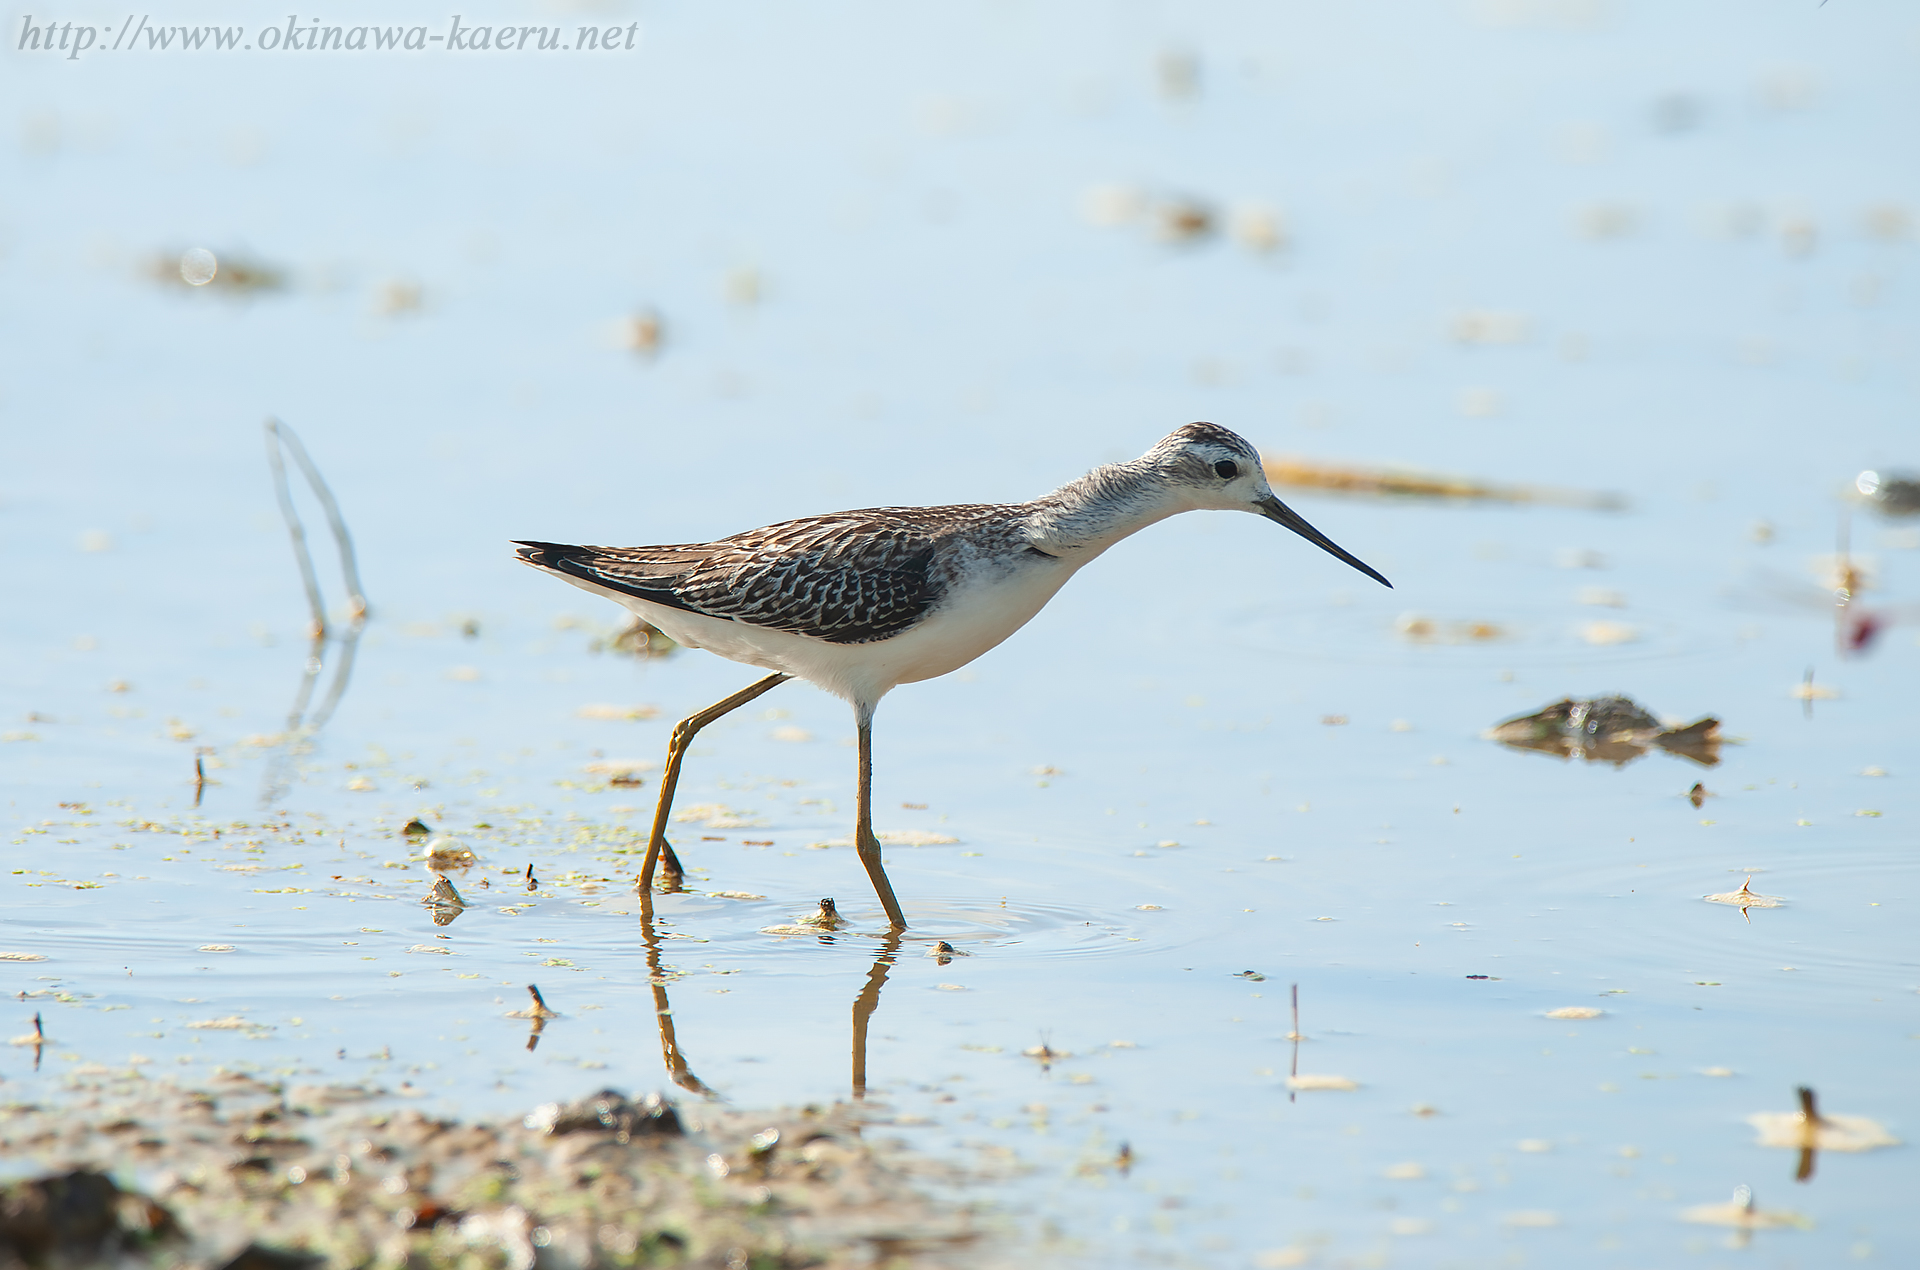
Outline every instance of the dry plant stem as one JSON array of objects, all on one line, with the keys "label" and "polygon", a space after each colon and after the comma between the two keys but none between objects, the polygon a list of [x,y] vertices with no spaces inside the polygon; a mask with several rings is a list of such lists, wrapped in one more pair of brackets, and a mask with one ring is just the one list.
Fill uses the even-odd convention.
[{"label": "dry plant stem", "polygon": [[1811,1087],[1799,1086],[1796,1091],[1801,1107],[1804,1135],[1795,1173],[1795,1181],[1804,1183],[1812,1179],[1816,1165],[1816,1135],[1822,1122],[1817,1110],[1814,1092]]},{"label": "dry plant stem", "polygon": [[[274,418],[266,422],[267,430],[293,458],[322,507],[339,550],[343,576],[348,592],[350,618],[357,622],[365,617],[367,607],[357,570],[356,559],[345,522],[331,491],[292,430]],[[283,496],[283,510],[290,508],[290,498],[285,497],[286,482],[277,451],[272,450],[271,455]],[[310,587],[309,600],[317,600],[317,588]],[[324,615],[316,609],[320,623],[324,628]]]},{"label": "dry plant stem", "polygon": [[856,1100],[864,1099],[867,1086],[867,1040],[870,1021],[879,1003],[881,991],[896,960],[902,941],[902,934],[896,928],[885,937],[883,950],[877,958],[862,989],[854,1002],[852,1014],[852,1070],[851,1085],[852,1097]]},{"label": "dry plant stem", "polygon": [[292,438],[292,433],[277,420],[270,418],[265,423],[268,457],[274,480],[277,501],[289,531],[310,611],[309,636],[316,641],[323,640],[327,633],[325,608],[315,570],[306,543],[305,532],[292,501],[282,450]]},{"label": "dry plant stem", "polygon": [[858,853],[895,932],[904,930],[907,926],[901,908],[883,868],[880,845],[872,829],[871,816],[871,715],[863,714],[858,721],[859,768],[856,840]]},{"label": "dry plant stem", "polygon": [[1299,1044],[1302,1038],[1299,1028],[1299,995],[1297,982],[1291,986],[1291,1001],[1292,1025],[1289,1035],[1292,1051],[1290,1070],[1289,1102],[1297,1101],[1297,1092],[1292,1086],[1292,1079],[1298,1077],[1298,1062]]},{"label": "dry plant stem", "polygon": [[676,889],[684,876],[684,869],[666,839],[666,830],[684,754],[694,736],[708,724],[746,704],[790,678],[787,674],[775,672],[739,692],[679,722],[671,734],[655,817],[646,855],[636,887],[637,893],[645,895],[651,887],[655,870],[664,854],[665,860],[665,882]]},{"label": "dry plant stem", "polygon": [[[294,702],[289,711],[287,729],[292,736],[279,761],[270,766],[262,792],[262,805],[270,805],[283,793],[288,782],[287,769],[300,742],[323,727],[342,698],[350,679],[358,639],[365,625],[367,610],[351,538],[335,498],[296,435],[277,419],[268,418],[264,425],[277,502],[286,522],[310,611],[310,646]],[[290,455],[323,510],[335,542],[348,601],[348,621],[345,633],[337,637],[341,652],[331,683],[319,707],[309,715],[308,706],[324,665],[325,648],[330,636],[324,602],[303,527],[294,504],[283,455]]]}]

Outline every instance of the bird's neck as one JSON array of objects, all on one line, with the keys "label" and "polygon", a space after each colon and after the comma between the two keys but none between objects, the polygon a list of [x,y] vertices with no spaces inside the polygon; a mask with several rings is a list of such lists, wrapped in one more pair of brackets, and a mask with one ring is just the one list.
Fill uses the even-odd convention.
[{"label": "bird's neck", "polygon": [[1092,559],[1119,540],[1187,508],[1184,502],[1141,461],[1105,465],[1026,506],[1025,526],[1032,544],[1040,550],[1077,563]]}]

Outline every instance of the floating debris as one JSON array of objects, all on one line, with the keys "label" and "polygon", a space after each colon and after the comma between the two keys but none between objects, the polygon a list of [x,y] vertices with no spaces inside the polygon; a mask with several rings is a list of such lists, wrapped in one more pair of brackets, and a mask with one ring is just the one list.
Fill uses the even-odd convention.
[{"label": "floating debris", "polygon": [[838,914],[835,901],[830,897],[822,897],[818,903],[818,911],[811,916],[799,919],[800,924],[829,930],[838,929],[850,924]]},{"label": "floating debris", "polygon": [[422,858],[429,868],[437,871],[464,870],[479,862],[477,855],[457,839],[443,836],[431,840],[425,848]]},{"label": "floating debris", "polygon": [[696,804],[676,809],[673,818],[676,823],[700,823],[711,829],[759,827],[766,823],[722,804]]},{"label": "floating debris", "polygon": [[547,1022],[561,1016],[548,1008],[537,986],[528,983],[527,988],[532,1000],[531,1006],[526,1010],[508,1012],[506,1017],[532,1020],[526,1046],[528,1052],[535,1051]]},{"label": "floating debris", "polygon": [[830,896],[819,900],[817,913],[796,919],[793,923],[764,927],[761,933],[783,936],[800,935],[813,935],[821,932],[841,929],[852,924],[839,915],[835,901]]},{"label": "floating debris", "polygon": [[1882,515],[1893,518],[1903,518],[1920,514],[1920,474],[1867,470],[1860,473],[1856,479],[1854,488],[1861,499]]},{"label": "floating debris", "polygon": [[658,353],[664,341],[665,331],[664,318],[655,310],[647,309],[624,318],[618,326],[617,338],[621,346],[642,357],[650,359]]},{"label": "floating debris", "polygon": [[1233,209],[1230,219],[1230,234],[1237,243],[1248,250],[1263,253],[1282,250],[1290,246],[1291,236],[1285,215],[1277,209],[1258,203],[1243,203]]},{"label": "floating debris", "polygon": [[1442,620],[1415,613],[1405,613],[1395,620],[1396,632],[1411,642],[1457,644],[1493,642],[1507,637],[1508,632],[1497,623],[1483,620]]},{"label": "floating debris", "polygon": [[155,281],[167,285],[239,295],[280,290],[286,285],[284,272],[275,267],[239,256],[219,257],[209,249],[196,247],[177,254],[162,254],[152,260],[150,272]]},{"label": "floating debris", "polygon": [[1295,1092],[1318,1091],[1354,1091],[1360,1088],[1359,1083],[1342,1075],[1297,1073],[1287,1077],[1286,1084],[1288,1089]]},{"label": "floating debris", "polygon": [[1681,1211],[1680,1220],[1696,1224],[1726,1226],[1748,1231],[1763,1229],[1813,1229],[1813,1222],[1801,1214],[1785,1210],[1764,1210],[1756,1207],[1750,1187],[1743,1185],[1735,1190],[1731,1199],[1725,1203],[1696,1205]]},{"label": "floating debris", "polygon": [[1571,507],[1615,512],[1626,507],[1626,500],[1618,494],[1533,485],[1503,485],[1470,479],[1394,469],[1333,464],[1292,456],[1262,454],[1263,464],[1271,485],[1352,496],[1498,502]]},{"label": "floating debris", "polygon": [[424,291],[420,283],[405,279],[395,279],[384,282],[379,288],[375,298],[374,311],[383,315],[392,316],[420,311],[424,305]]},{"label": "floating debris", "polygon": [[1640,637],[1639,628],[1629,623],[1605,620],[1598,620],[1583,624],[1579,630],[1580,637],[1587,643],[1595,646],[1606,647],[1636,642]]},{"label": "floating debris", "polygon": [[402,830],[403,836],[412,837],[423,837],[431,834],[432,830],[424,821],[418,818],[410,819]]},{"label": "floating debris", "polygon": [[1527,315],[1518,312],[1490,310],[1465,310],[1454,315],[1448,324],[1448,333],[1456,342],[1472,345],[1514,345],[1524,343],[1528,339],[1531,323]]},{"label": "floating debris", "polygon": [[427,896],[422,902],[434,910],[433,917],[435,924],[443,926],[451,923],[461,910],[468,906],[450,880],[443,876],[436,878]]},{"label": "floating debris", "polygon": [[1204,202],[1189,197],[1177,196],[1158,201],[1150,208],[1149,217],[1154,236],[1162,242],[1173,243],[1195,242],[1209,237],[1217,230],[1219,217],[1216,211]]},{"label": "floating debris", "polygon": [[637,788],[644,783],[640,773],[650,770],[658,764],[652,760],[635,758],[599,760],[585,765],[584,769],[589,775],[606,776],[608,785],[624,788]]},{"label": "floating debris", "polygon": [[1545,1017],[1557,1020],[1587,1020],[1602,1016],[1605,1012],[1597,1007],[1574,1006],[1558,1008],[1545,1012]]},{"label": "floating debris", "polygon": [[1752,1114],[1746,1119],[1757,1131],[1756,1145],[1778,1148],[1860,1152],[1901,1144],[1880,1123],[1866,1117],[1818,1112],[1814,1090],[1801,1086],[1797,1091],[1802,1109],[1792,1112],[1765,1112]]},{"label": "floating debris", "polygon": [[1532,714],[1506,720],[1485,733],[1486,737],[1512,748],[1623,766],[1657,748],[1709,767],[1719,763],[1720,722],[1709,715],[1679,728],[1668,728],[1625,696],[1610,696],[1587,700],[1565,698]]},{"label": "floating debris", "polygon": [[519,1019],[550,1020],[561,1016],[549,1008],[536,985],[528,984],[527,989],[530,995],[532,1003],[527,1009],[508,1012],[504,1017]]},{"label": "floating debris", "polygon": [[1510,1227],[1542,1229],[1556,1227],[1561,1220],[1558,1214],[1549,1210],[1521,1210],[1504,1214],[1501,1218],[1502,1224]]},{"label": "floating debris", "polygon": [[[1220,230],[1222,217],[1217,209],[1207,201],[1187,194],[1167,193],[1152,195],[1129,186],[1105,185],[1092,188],[1082,197],[1082,214],[1089,223],[1105,228],[1143,222],[1155,240],[1169,244],[1196,244],[1208,240]],[[1285,229],[1277,214],[1263,208],[1248,209],[1234,219],[1235,236],[1250,250],[1268,251],[1285,244]]]},{"label": "floating debris", "polygon": [[1751,874],[1737,891],[1704,895],[1702,899],[1708,902],[1738,907],[1744,915],[1749,908],[1776,908],[1786,904],[1783,899],[1754,892],[1750,890]]},{"label": "floating debris", "polygon": [[953,958],[958,957],[971,956],[968,952],[956,949],[949,941],[941,940],[928,947],[925,956],[936,959],[938,964],[944,966],[950,964]]},{"label": "floating debris", "polygon": [[611,704],[590,704],[578,708],[577,716],[584,719],[635,721],[650,719],[657,716],[659,712],[658,707],[647,705],[624,706]]},{"label": "floating debris", "polygon": [[[876,839],[883,844],[893,846],[919,846],[954,845],[961,841],[956,837],[931,831],[913,830],[886,830],[876,832]],[[852,847],[857,845],[851,836],[808,843],[810,849],[827,849],[841,847]],[[709,827],[731,827],[729,823],[716,819],[708,821]]]},{"label": "floating debris", "polygon": [[1811,669],[1803,680],[1792,688],[1789,694],[1792,698],[1810,703],[1815,700],[1829,700],[1838,699],[1841,695],[1838,689],[1822,684],[1815,684]]},{"label": "floating debris", "polygon": [[1712,791],[1706,790],[1703,784],[1696,782],[1691,788],[1686,795],[1691,805],[1697,809],[1701,807],[1707,797],[1715,796]]},{"label": "floating debris", "polygon": [[680,646],[670,637],[656,627],[636,617],[631,624],[609,638],[593,640],[588,649],[593,652],[608,651],[645,660],[667,657],[678,651]]}]

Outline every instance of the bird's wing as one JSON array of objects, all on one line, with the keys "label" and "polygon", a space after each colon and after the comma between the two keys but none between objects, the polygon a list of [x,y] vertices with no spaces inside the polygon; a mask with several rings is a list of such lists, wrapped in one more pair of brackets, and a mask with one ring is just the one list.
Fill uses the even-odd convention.
[{"label": "bird's wing", "polygon": [[935,600],[934,562],[941,536],[969,520],[973,508],[879,508],[793,520],[706,544],[627,548],[520,543],[519,556],[531,564],[670,607],[845,644],[867,643],[890,638],[911,628],[929,611]]}]

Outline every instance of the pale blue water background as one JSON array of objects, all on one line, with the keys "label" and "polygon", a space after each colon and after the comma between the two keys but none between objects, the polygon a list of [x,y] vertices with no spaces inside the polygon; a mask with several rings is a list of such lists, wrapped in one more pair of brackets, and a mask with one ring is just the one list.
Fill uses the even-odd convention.
[{"label": "pale blue water background", "polygon": [[[970,673],[900,691],[879,718],[880,825],[961,839],[888,853],[896,888],[931,933],[1006,931],[945,968],[907,948],[883,988],[869,1048],[872,1095],[920,1148],[1027,1170],[992,1192],[1062,1263],[1182,1265],[1903,1265],[1913,1260],[1911,1149],[1822,1158],[1808,1186],[1742,1122],[1811,1083],[1828,1106],[1916,1134],[1915,628],[1894,624],[1869,658],[1837,660],[1810,558],[1832,550],[1846,486],[1862,467],[1920,465],[1914,386],[1920,15],[1897,3],[1663,5],[1506,0],[1475,5],[596,7],[589,20],[643,23],[642,49],[615,57],[0,56],[8,140],[0,148],[0,551],[6,592],[0,758],[9,822],[3,949],[45,954],[0,974],[17,999],[7,1037],[44,1011],[52,1048],[0,1050],[0,1097],[42,1099],[90,1064],[203,1078],[219,1065],[414,1086],[443,1111],[509,1111],[594,1088],[666,1085],[631,903],[556,882],[629,859],[575,843],[580,826],[642,825],[654,789],[581,792],[593,754],[657,759],[672,720],[743,685],[753,672],[695,653],[644,666],[586,650],[618,613],[513,563],[504,541],[683,542],[838,506],[1026,498],[1202,417],[1284,452],[1622,492],[1626,513],[1294,499],[1313,522],[1396,581],[1390,594],[1254,517],[1185,516],[1122,544]],[[768,899],[670,903],[676,1032],[698,1077],[739,1105],[846,1097],[850,1007],[873,967],[873,940],[784,944],[757,933],[829,893],[870,927],[877,914],[851,852],[806,847],[847,833],[854,773],[844,706],[791,685],[707,734],[680,797],[753,811],[765,826],[679,833],[711,884]],[[374,612],[351,691],[279,808],[327,832],[247,850],[136,831],[120,822],[187,823],[193,747],[217,748],[205,819],[258,825],[265,753],[240,743],[282,727],[306,617],[263,465],[258,421],[272,412],[300,431],[346,508]],[[1712,712],[1742,741],[1711,773],[1659,754],[1618,772],[1499,750],[1480,730],[1560,697],[1609,691],[1681,720]],[[436,932],[394,830],[416,813],[463,836],[496,872],[533,862],[553,894],[514,918],[490,901]],[[1274,254],[1087,223],[1087,191],[1108,185],[1282,209],[1292,246]],[[248,299],[153,283],[150,260],[194,245],[285,268],[288,288]],[[1816,1222],[1736,1250],[1675,1214],[1741,1185]],[[1878,565],[1877,605],[1917,602],[1912,529],[1855,514],[1853,545]],[[1503,643],[1414,648],[1394,632],[1402,613],[1503,623]],[[1303,993],[1301,1071],[1346,1075],[1359,1090],[1287,1095],[1287,984]],[[1450,324],[1471,309],[1525,315],[1520,343],[1464,346]],[[515,1010],[531,977],[563,1014],[529,1056]],[[614,324],[651,306],[667,325],[652,362],[617,346]],[[1698,897],[1741,884],[1789,901],[1742,918]],[[1195,59],[1197,95],[1165,97],[1155,65],[1169,52]],[[235,1013],[273,1025],[260,1039],[183,1025]],[[1592,647],[1576,633],[1595,619],[1632,624],[1635,642]],[[642,723],[579,718],[590,703],[658,705]],[[500,20],[580,22],[579,11],[500,9]],[[1044,1041],[1075,1056],[1046,1070],[1018,1052]],[[418,310],[382,312],[391,285],[418,287]],[[1132,1173],[1083,1173],[1126,1141]],[[1808,667],[1838,699],[1794,700]],[[1624,610],[1578,603],[1592,586],[1623,592]],[[211,6],[155,20],[253,21]],[[441,932],[455,957],[404,953]]]}]

